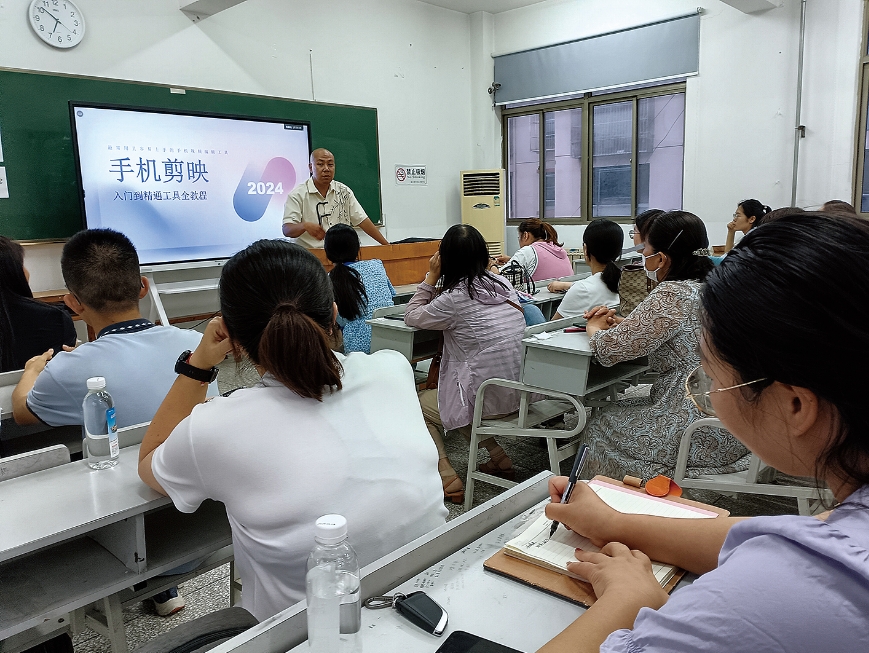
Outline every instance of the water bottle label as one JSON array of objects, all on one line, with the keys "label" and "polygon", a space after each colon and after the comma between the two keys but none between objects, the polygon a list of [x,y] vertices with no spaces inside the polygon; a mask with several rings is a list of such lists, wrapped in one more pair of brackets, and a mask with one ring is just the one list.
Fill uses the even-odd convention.
[{"label": "water bottle label", "polygon": [[117,457],[119,453],[119,447],[115,412],[115,408],[113,407],[106,410],[106,418],[108,429],[108,435],[110,451],[110,456],[113,458]]}]

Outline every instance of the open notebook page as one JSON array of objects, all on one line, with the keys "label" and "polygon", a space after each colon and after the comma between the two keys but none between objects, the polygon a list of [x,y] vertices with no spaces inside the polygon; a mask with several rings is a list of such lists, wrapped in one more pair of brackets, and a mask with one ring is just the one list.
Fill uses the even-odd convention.
[{"label": "open notebook page", "polygon": [[[549,533],[552,521],[542,514],[525,531],[505,545],[505,552],[510,555],[575,578],[586,580],[566,570],[566,563],[576,560],[574,553],[576,548],[595,552],[600,550],[588,540],[560,526],[550,540]],[[588,484],[608,505],[621,512],[629,514],[643,514],[666,517],[683,518],[715,518],[717,513],[623,489],[609,484],[592,481]],[[666,584],[675,572],[675,568],[670,565],[652,562],[653,574],[662,586]]]}]

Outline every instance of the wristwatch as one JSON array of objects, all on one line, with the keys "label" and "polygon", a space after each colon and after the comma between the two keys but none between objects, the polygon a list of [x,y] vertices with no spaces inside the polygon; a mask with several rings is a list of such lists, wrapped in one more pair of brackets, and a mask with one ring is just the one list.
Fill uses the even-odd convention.
[{"label": "wristwatch", "polygon": [[217,367],[212,367],[208,370],[192,366],[189,361],[193,351],[187,350],[181,354],[176,362],[174,370],[176,374],[182,375],[200,382],[204,384],[213,382],[217,377],[219,371]]}]

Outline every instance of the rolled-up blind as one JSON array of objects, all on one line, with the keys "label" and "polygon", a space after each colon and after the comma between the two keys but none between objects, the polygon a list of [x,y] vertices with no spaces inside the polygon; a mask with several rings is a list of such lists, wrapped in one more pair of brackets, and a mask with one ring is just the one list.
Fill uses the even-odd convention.
[{"label": "rolled-up blind", "polygon": [[699,73],[699,13],[692,14],[623,30],[558,44],[495,57],[495,82],[500,85],[495,94],[496,103],[500,104],[556,97],[563,95],[681,77]]}]

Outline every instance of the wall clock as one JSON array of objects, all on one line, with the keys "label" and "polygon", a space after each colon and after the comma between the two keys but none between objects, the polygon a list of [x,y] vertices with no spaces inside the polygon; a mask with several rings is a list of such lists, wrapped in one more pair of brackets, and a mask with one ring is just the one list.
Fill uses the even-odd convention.
[{"label": "wall clock", "polygon": [[84,36],[85,28],[85,23],[83,15],[75,3],[70,0],[31,0],[28,17],[30,25],[37,36],[47,44],[57,48],[66,49],[71,48],[79,44]]}]

